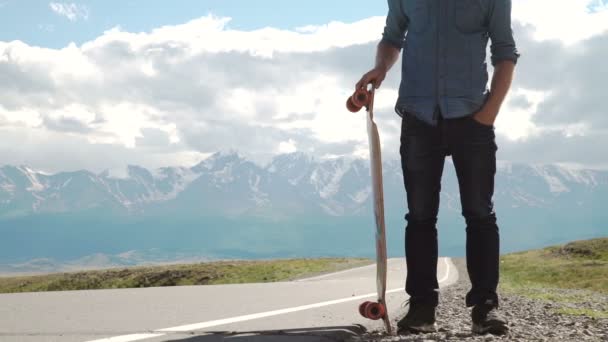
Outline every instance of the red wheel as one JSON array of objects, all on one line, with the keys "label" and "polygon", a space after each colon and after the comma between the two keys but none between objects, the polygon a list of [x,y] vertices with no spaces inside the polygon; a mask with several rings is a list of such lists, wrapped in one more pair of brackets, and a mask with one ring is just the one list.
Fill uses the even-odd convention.
[{"label": "red wheel", "polygon": [[376,302],[372,302],[365,306],[365,317],[373,320],[377,320],[380,319],[385,316],[385,310],[384,305],[381,304]]},{"label": "red wheel", "polygon": [[358,107],[362,107],[367,105],[369,101],[370,97],[370,96],[369,92],[365,89],[364,88],[360,88],[351,96],[353,104]]},{"label": "red wheel", "polygon": [[372,302],[366,301],[362,303],[359,306],[359,312],[363,317],[367,317],[365,315],[365,307],[370,303]]},{"label": "red wheel", "polygon": [[347,100],[346,105],[347,109],[351,112],[355,113],[361,110],[362,107],[358,106],[355,105],[352,100],[352,97],[349,97]]}]

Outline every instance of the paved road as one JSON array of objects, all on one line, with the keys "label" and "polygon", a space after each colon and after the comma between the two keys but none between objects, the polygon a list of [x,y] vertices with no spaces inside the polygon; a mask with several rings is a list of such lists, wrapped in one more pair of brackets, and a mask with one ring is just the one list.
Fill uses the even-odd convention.
[{"label": "paved road", "polygon": [[[292,341],[310,341],[312,335],[336,338],[367,330],[383,329],[381,321],[370,321],[360,317],[357,310],[360,302],[375,299],[375,265],[350,270],[297,281],[257,284],[164,287],[137,289],[94,290],[8,294],[0,294],[0,341],[14,342],[19,341],[98,341],[119,342],[142,341],[150,342],[167,341],[202,342],[228,340],[258,340],[271,341],[284,339],[284,334],[292,334]],[[387,302],[391,318],[394,319],[405,312],[401,305],[407,298],[403,289],[405,277],[405,258],[389,259],[389,278]],[[449,258],[440,258],[437,276],[443,287],[454,283],[459,276]],[[253,338],[245,332],[256,332]]]}]

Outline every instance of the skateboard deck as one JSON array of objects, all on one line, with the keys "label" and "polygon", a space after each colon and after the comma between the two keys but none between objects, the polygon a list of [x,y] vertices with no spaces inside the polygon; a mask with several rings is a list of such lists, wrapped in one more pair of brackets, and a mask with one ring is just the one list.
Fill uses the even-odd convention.
[{"label": "skateboard deck", "polygon": [[359,307],[360,314],[367,318],[375,320],[382,319],[388,334],[392,334],[392,329],[386,305],[387,263],[386,231],[385,224],[381,154],[381,149],[378,130],[373,118],[374,89],[372,85],[372,90],[359,90],[350,97],[347,102],[347,108],[351,111],[357,111],[365,105],[367,114],[367,129],[369,145],[371,177],[373,198],[373,206],[375,225],[375,236],[377,272],[376,282],[378,302],[364,302]]}]

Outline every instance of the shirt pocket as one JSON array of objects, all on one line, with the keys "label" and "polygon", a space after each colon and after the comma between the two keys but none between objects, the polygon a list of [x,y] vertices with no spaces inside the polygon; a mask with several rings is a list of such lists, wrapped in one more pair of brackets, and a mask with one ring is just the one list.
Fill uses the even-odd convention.
[{"label": "shirt pocket", "polygon": [[453,2],[454,6],[453,12],[455,25],[458,30],[463,33],[469,33],[482,32],[486,31],[485,22],[486,17],[484,7],[480,2],[480,0],[458,0]]},{"label": "shirt pocket", "polygon": [[405,2],[405,11],[409,21],[408,27],[408,31],[419,33],[424,31],[428,29],[429,22],[430,16],[429,4],[429,0],[410,0]]}]

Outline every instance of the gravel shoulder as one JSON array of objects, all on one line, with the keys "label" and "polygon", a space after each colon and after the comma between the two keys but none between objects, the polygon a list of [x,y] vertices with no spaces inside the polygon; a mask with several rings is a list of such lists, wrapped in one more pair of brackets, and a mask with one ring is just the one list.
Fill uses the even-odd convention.
[{"label": "gravel shoulder", "polygon": [[[382,331],[370,331],[352,341],[563,341],[608,341],[608,318],[594,317],[582,314],[576,315],[565,314],[563,311],[583,313],[590,309],[608,311],[608,295],[590,291],[559,289],[559,295],[563,298],[574,298],[578,299],[567,302],[557,302],[544,299],[535,299],[512,293],[499,293],[501,304],[500,309],[509,321],[510,332],[505,336],[482,335],[475,335],[471,333],[470,310],[465,307],[465,295],[470,287],[466,266],[464,259],[451,259],[459,271],[459,279],[456,283],[441,290],[440,303],[437,312],[437,321],[439,332],[430,334],[414,334],[395,336],[385,336]],[[394,327],[402,316],[393,319]]]}]

